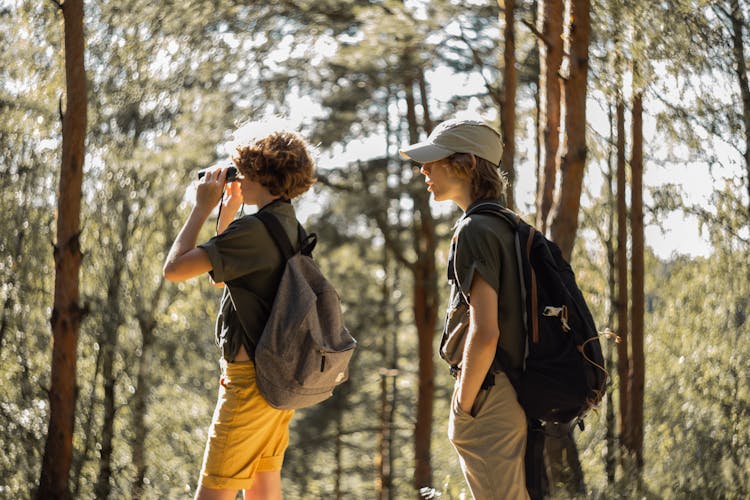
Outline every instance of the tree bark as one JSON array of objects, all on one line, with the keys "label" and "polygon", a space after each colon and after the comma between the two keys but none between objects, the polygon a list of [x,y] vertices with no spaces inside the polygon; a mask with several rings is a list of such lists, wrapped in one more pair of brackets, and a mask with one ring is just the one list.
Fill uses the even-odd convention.
[{"label": "tree bark", "polygon": [[632,122],[633,130],[632,134],[631,181],[631,200],[632,276],[631,345],[632,363],[630,367],[629,386],[629,415],[631,422],[629,441],[630,449],[633,453],[639,470],[643,467],[643,413],[645,374],[644,333],[644,237],[642,188],[643,184],[643,171],[642,92],[636,92],[633,99]]},{"label": "tree bark", "polygon": [[548,217],[552,206],[558,166],[558,154],[560,130],[561,104],[561,84],[559,72],[563,56],[562,36],[563,26],[563,7],[562,0],[542,0],[539,4],[539,29],[543,36],[538,40],[540,66],[539,83],[541,114],[539,135],[543,137],[544,146],[542,150],[541,161],[542,168],[539,174],[536,204],[537,215],[536,220],[537,228],[546,235],[548,227]]},{"label": "tree bark", "polygon": [[[434,360],[433,343],[437,318],[438,298],[435,253],[437,247],[434,222],[429,203],[429,195],[420,185],[418,189],[411,189],[415,207],[413,231],[414,248],[417,258],[412,268],[414,277],[413,307],[418,339],[419,367],[418,397],[415,430],[415,468],[414,485],[417,490],[432,486],[431,442],[434,396]],[[418,127],[414,107],[413,84],[407,84],[406,93],[409,139],[413,143],[418,141]]]},{"label": "tree bark", "polygon": [[[615,220],[617,216],[617,204],[613,184],[613,179],[616,169],[613,164],[613,148],[615,158],[618,153],[614,131],[616,118],[612,114],[611,104],[609,108],[610,140],[610,145],[608,157],[608,168],[606,177],[608,225],[607,238],[605,243],[607,259],[607,276],[608,290],[607,325],[614,325],[618,305],[616,284],[617,264],[615,241]],[[605,469],[608,485],[614,485],[617,453],[615,439],[615,421],[613,387],[610,376],[607,381],[606,390],[606,448]],[[605,352],[605,368],[610,375],[613,371],[613,361],[611,345],[607,345]]]},{"label": "tree bark", "polygon": [[744,151],[743,155],[745,166],[746,177],[745,177],[748,200],[747,213],[750,218],[750,86],[748,79],[747,61],[744,49],[743,40],[743,31],[745,27],[745,20],[738,0],[730,0],[733,50],[736,66],[736,70],[742,103],[742,114],[744,129]]},{"label": "tree bark", "polygon": [[506,194],[506,205],[512,209],[516,208],[514,189],[516,183],[514,162],[515,152],[516,97],[517,87],[517,74],[515,52],[515,0],[499,0],[500,5],[504,4],[504,26],[503,31],[504,35],[503,68],[503,105],[501,109],[501,129],[504,145],[500,168],[506,175],[508,182],[508,188]]},{"label": "tree bark", "polygon": [[419,393],[417,405],[417,420],[415,426],[415,488],[432,487],[431,444],[434,395],[434,356],[433,347],[437,318],[438,300],[435,257],[436,243],[434,223],[426,194],[419,193],[415,197],[416,214],[419,219],[416,223],[416,244],[419,256],[414,269],[414,312],[418,338],[419,364]]},{"label": "tree bark", "polygon": [[617,367],[619,382],[620,427],[619,436],[621,447],[629,448],[630,421],[628,410],[630,397],[628,390],[628,375],[630,368],[628,348],[629,342],[629,325],[628,316],[629,306],[627,244],[628,239],[626,190],[627,186],[625,158],[625,109],[622,97],[618,96],[616,108],[617,140],[617,161],[616,166],[617,188],[617,251],[616,258],[617,280],[617,333],[621,340],[617,345]]},{"label": "tree bark", "polygon": [[[536,88],[534,92],[534,117],[535,173],[536,177],[535,204],[535,217],[539,216],[540,212],[537,198],[542,186],[542,176],[541,163],[542,159],[541,102],[541,86],[543,79],[541,75],[539,59],[542,56],[539,48],[540,39],[533,49],[531,49],[530,58],[537,61],[532,70],[536,75]],[[532,23],[534,27],[539,23],[538,4],[537,0],[533,0],[530,9],[532,13]],[[536,228],[541,227],[537,220]]]},{"label": "tree bark", "polygon": [[587,153],[586,138],[586,105],[590,28],[590,0],[572,0],[570,21],[570,50],[569,61],[570,73],[565,85],[565,150],[561,160],[561,183],[551,215],[550,231],[551,239],[559,245],[566,260],[570,261],[577,232],[581,193]]},{"label": "tree bark", "polygon": [[83,0],[67,0],[61,6],[64,22],[66,90],[67,109],[62,120],[62,157],[58,197],[57,242],[54,248],[55,274],[54,302],[51,320],[53,346],[52,351],[51,384],[49,393],[50,405],[50,418],[38,489],[35,496],[40,499],[66,499],[70,497],[69,481],[76,395],[76,351],[83,310],[79,303],[79,274],[82,257],[79,238],[80,228],[81,196],[87,120],[87,96],[84,60]]}]

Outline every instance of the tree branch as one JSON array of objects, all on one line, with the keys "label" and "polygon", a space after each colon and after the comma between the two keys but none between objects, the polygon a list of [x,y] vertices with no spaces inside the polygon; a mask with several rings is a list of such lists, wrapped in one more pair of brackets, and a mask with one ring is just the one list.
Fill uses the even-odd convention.
[{"label": "tree branch", "polygon": [[485,85],[485,87],[492,98],[500,108],[504,105],[503,98],[499,91],[493,88],[492,84],[487,79],[481,69],[485,67],[482,57],[469,41],[466,36],[463,27],[459,26],[460,32],[460,39],[469,49],[472,55],[472,60],[476,66],[480,69],[479,73],[483,80]]},{"label": "tree branch", "polygon": [[340,184],[330,180],[328,176],[324,174],[316,173],[317,181],[327,187],[340,191],[351,193],[355,192],[355,189],[351,186]]},{"label": "tree branch", "polygon": [[541,32],[534,26],[532,22],[531,22],[526,19],[522,18],[521,23],[529,29],[531,33],[544,43],[548,48],[552,45],[551,41]]},{"label": "tree branch", "polygon": [[403,248],[398,239],[392,234],[393,228],[385,219],[383,211],[376,210],[373,214],[378,227],[383,235],[386,248],[391,251],[395,258],[403,265],[412,271],[417,263],[413,262],[406,258]]}]

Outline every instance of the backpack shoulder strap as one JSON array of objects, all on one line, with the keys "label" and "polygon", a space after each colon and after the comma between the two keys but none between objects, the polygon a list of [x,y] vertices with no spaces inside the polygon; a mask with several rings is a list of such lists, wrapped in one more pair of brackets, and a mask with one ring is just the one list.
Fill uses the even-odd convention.
[{"label": "backpack shoulder strap", "polygon": [[293,256],[296,252],[283,227],[278,219],[272,213],[265,211],[258,211],[255,215],[265,226],[285,260],[287,260]]},{"label": "backpack shoulder strap", "polygon": [[317,242],[317,236],[313,233],[308,236],[303,227],[299,222],[297,223],[299,247],[298,250],[294,248],[281,223],[276,216],[269,212],[265,211],[258,211],[255,215],[265,226],[285,260],[289,260],[297,252],[310,256]]},{"label": "backpack shoulder strap", "polygon": [[522,222],[522,220],[520,216],[511,210],[495,202],[483,202],[471,208],[466,214],[467,216],[475,214],[489,214],[498,215],[509,223],[513,229],[517,229]]}]

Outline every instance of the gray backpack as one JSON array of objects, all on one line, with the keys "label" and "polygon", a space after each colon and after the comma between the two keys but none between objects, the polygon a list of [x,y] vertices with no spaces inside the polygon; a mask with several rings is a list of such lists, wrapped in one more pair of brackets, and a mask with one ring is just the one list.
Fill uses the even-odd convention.
[{"label": "gray backpack", "polygon": [[255,352],[254,357],[257,385],[261,394],[271,406],[280,409],[297,409],[313,405],[329,398],[335,387],[348,379],[348,366],[357,343],[343,324],[339,295],[312,259],[311,253],[317,241],[316,234],[307,235],[299,224],[299,249],[295,251],[281,224],[273,214],[262,211],[255,214],[263,223],[278,247],[286,264],[267,322],[259,339],[255,339]]}]

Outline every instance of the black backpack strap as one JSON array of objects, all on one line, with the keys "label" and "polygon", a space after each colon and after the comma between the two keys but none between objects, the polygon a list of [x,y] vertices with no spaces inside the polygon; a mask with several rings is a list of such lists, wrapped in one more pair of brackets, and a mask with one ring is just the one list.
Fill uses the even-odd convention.
[{"label": "black backpack strap", "polygon": [[488,214],[486,213],[497,215],[504,219],[516,230],[520,224],[522,220],[520,216],[511,210],[495,202],[488,201],[480,203],[473,207],[465,214],[468,216],[475,214]]},{"label": "black backpack strap", "polygon": [[258,211],[255,215],[264,225],[273,239],[285,260],[289,260],[294,254],[298,252],[310,256],[317,242],[317,238],[316,234],[307,234],[302,225],[298,221],[298,234],[299,248],[295,250],[284,229],[278,218],[271,213],[266,211]]},{"label": "black backpack strap", "polygon": [[258,211],[255,215],[264,225],[279,249],[284,259],[287,260],[293,256],[296,252],[283,227],[278,219],[272,213],[265,211]]}]

